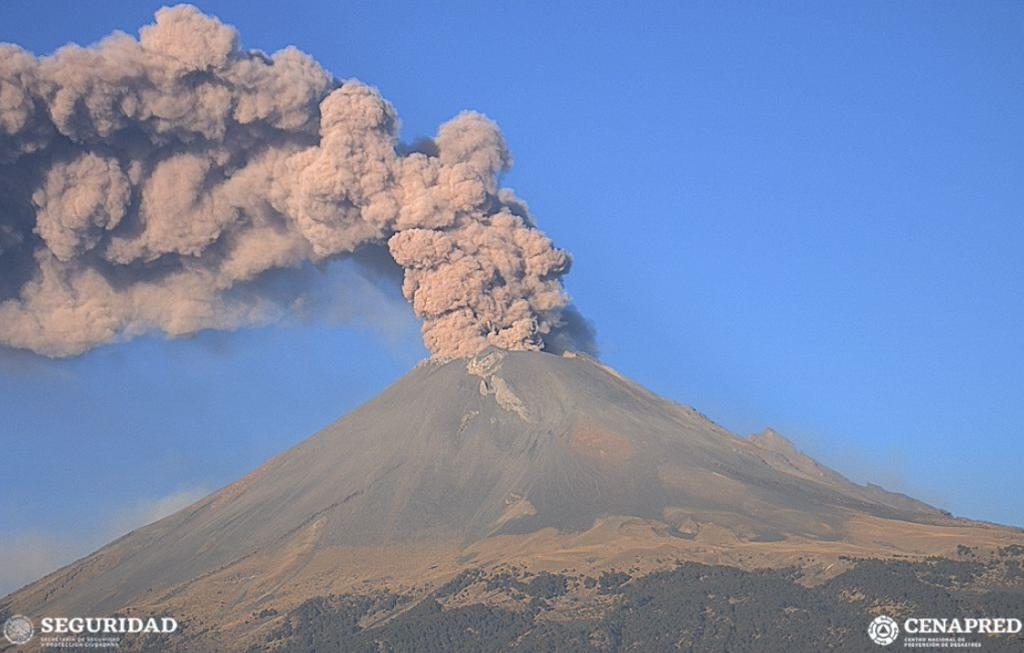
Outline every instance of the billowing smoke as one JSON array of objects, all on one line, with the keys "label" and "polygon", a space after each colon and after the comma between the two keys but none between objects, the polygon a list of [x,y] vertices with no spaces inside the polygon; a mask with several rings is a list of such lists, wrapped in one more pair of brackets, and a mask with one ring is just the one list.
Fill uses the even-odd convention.
[{"label": "billowing smoke", "polygon": [[173,336],[275,321],[292,310],[259,282],[268,272],[317,264],[369,247],[385,248],[404,271],[403,292],[422,321],[425,345],[437,357],[465,356],[492,344],[509,349],[569,348],[580,324],[561,283],[571,259],[535,227],[524,203],[498,183],[512,161],[497,125],[478,113],[465,112],[442,126],[433,139],[407,149],[398,142],[398,115],[375,89],[355,81],[339,82],[304,53],[289,47],[271,56],[239,49],[238,32],[188,5],[162,9],[136,38],[117,32],[93,47],[69,46],[40,59],[13,45],[0,45],[0,344],[54,356],[73,356],[96,346],[157,330]]}]

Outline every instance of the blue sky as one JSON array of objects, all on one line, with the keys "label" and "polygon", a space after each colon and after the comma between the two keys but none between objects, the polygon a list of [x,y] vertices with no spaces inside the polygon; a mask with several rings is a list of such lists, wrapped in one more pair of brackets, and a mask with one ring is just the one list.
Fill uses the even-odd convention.
[{"label": "blue sky", "polygon": [[[595,325],[604,361],[654,390],[698,409],[741,435],[772,425],[813,456],[860,481],[873,481],[974,518],[1023,525],[1024,317],[1024,4],[1007,2],[713,3],[260,3],[223,1],[196,4],[240,29],[244,46],[272,51],[294,43],[338,76],[374,83],[398,109],[407,141],[426,134],[464,108],[480,110],[500,123],[517,162],[504,181],[528,201],[543,230],[576,257],[567,288]],[[0,445],[5,454],[0,503],[0,568],[31,548],[31,564],[43,570],[131,525],[230,482],[374,395],[425,356],[414,317],[395,290],[371,284],[340,263],[331,277],[358,309],[329,322],[262,328],[168,342],[152,337],[59,362],[10,351],[0,357]],[[0,37],[43,55],[67,41],[91,43],[114,29],[135,33],[161,2],[96,3],[83,12],[70,2],[8,0],[0,5]]]}]

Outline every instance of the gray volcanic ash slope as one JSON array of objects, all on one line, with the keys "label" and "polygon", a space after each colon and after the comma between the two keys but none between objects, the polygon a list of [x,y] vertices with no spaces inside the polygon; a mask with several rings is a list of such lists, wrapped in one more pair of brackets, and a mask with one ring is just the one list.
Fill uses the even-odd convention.
[{"label": "gray volcanic ash slope", "polygon": [[472,359],[426,363],[403,377],[377,398],[232,485],[171,516],[135,532],[0,601],[0,612],[29,614],[111,614],[128,608],[194,615],[215,630],[230,630],[256,609],[287,609],[307,599],[361,585],[437,584],[472,566],[535,564],[557,570],[572,567],[611,568],[624,560],[689,560],[734,564],[792,564],[794,552],[835,562],[840,555],[922,555],[947,552],[961,542],[994,547],[1022,541],[1017,531],[955,519],[912,498],[851,482],[800,453],[774,431],[747,439],[734,436],[692,409],[661,399],[588,357],[490,349]]}]

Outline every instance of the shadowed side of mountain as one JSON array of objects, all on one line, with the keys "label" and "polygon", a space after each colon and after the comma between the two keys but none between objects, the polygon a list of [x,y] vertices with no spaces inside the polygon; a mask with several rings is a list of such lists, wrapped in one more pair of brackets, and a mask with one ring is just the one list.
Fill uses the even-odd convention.
[{"label": "shadowed side of mountain", "polygon": [[888,506],[894,509],[925,514],[944,515],[948,516],[948,513],[901,493],[891,492],[875,484],[859,485],[849,480],[838,472],[819,463],[796,449],[790,441],[773,429],[767,427],[764,431],[749,438],[750,442],[765,450],[765,462],[780,471],[829,485],[844,493],[869,503],[873,503]]}]

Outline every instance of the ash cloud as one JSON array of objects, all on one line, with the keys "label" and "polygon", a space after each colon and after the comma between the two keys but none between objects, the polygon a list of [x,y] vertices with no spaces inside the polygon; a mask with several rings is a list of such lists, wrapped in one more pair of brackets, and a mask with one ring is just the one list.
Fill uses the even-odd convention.
[{"label": "ash cloud", "polygon": [[491,344],[510,349],[593,348],[592,332],[570,304],[561,280],[570,268],[570,257],[537,229],[524,203],[498,182],[512,160],[498,126],[479,113],[465,112],[440,127],[435,137],[407,147],[398,142],[398,116],[374,88],[353,80],[340,82],[304,53],[290,47],[271,55],[240,49],[237,31],[189,5],[161,9],[136,38],[117,32],[92,47],[68,46],[40,59],[15,45],[0,44],[0,344],[55,357],[74,356],[97,346],[157,331],[175,338],[205,329],[227,330],[279,320],[294,308],[260,281],[271,273],[357,254],[385,279],[394,277],[394,265],[364,252],[383,251],[401,268],[401,290],[423,322],[424,342],[435,357],[468,356]]}]

